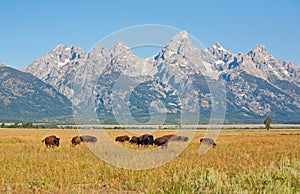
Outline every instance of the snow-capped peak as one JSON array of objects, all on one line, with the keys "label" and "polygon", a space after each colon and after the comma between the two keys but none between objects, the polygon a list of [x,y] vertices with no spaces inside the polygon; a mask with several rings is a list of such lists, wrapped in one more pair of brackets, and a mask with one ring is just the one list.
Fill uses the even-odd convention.
[{"label": "snow-capped peak", "polygon": [[223,52],[228,51],[218,42],[212,46],[213,49],[221,51],[225,51]]},{"label": "snow-capped peak", "polygon": [[169,42],[166,47],[176,50],[177,50],[184,46],[190,46],[192,45],[190,40],[189,37],[188,33],[186,31],[182,31],[178,33],[169,41]]},{"label": "snow-capped peak", "polygon": [[184,40],[182,39],[189,39],[189,35],[187,31],[182,31],[178,33],[171,39],[175,40],[174,39]]},{"label": "snow-capped peak", "polygon": [[118,42],[112,47],[115,48],[128,48],[129,49],[128,45],[126,43],[122,42]]},{"label": "snow-capped peak", "polygon": [[73,53],[78,52],[76,53],[81,53],[85,52],[79,47],[75,47],[74,45],[68,45],[58,44],[55,48],[50,51],[50,53],[55,53],[59,54],[66,53]]},{"label": "snow-capped peak", "polygon": [[259,52],[266,52],[267,50],[265,46],[261,44],[259,45],[258,45],[254,48],[251,50],[255,50]]},{"label": "snow-capped peak", "polygon": [[270,54],[264,45],[257,45],[256,47],[251,50],[248,54],[252,55],[250,56],[254,55],[258,55],[256,54],[271,56],[271,52]]},{"label": "snow-capped peak", "polygon": [[131,49],[123,42],[119,42],[114,45],[113,46],[110,50],[110,53],[115,56],[122,55],[132,55]]}]

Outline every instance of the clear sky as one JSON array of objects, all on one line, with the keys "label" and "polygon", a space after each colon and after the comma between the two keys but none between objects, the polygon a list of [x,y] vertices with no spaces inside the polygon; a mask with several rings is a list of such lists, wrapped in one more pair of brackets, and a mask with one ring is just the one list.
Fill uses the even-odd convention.
[{"label": "clear sky", "polygon": [[237,0],[203,1],[199,0],[189,1],[153,0],[149,1],[135,0],[124,0],[94,1],[56,0],[46,1],[0,0],[0,60],[9,66],[19,68],[25,68],[37,58],[47,53],[57,45],[62,44],[79,46],[87,51],[97,42],[114,31],[134,25],[147,24],[158,24],[169,25],[187,31],[201,41],[207,48],[218,41],[227,49],[237,53],[246,53],[258,44],[263,44],[277,59],[288,60],[300,65],[300,0],[255,0],[249,1]]}]

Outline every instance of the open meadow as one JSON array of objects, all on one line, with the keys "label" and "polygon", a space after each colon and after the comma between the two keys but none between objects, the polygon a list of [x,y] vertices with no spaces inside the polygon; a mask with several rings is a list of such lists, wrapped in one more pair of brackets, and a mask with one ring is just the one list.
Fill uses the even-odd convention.
[{"label": "open meadow", "polygon": [[[74,147],[71,146],[71,138],[79,134],[77,130],[23,129],[0,129],[0,175],[0,189],[1,193],[97,193],[232,193],[300,193],[300,130],[277,129],[268,131],[262,130],[223,130],[216,141],[217,146],[211,149],[203,156],[199,156],[199,139],[204,136],[206,130],[198,130],[186,150],[173,160],[162,166],[147,170],[131,170],[114,167],[104,162],[94,155],[84,143]],[[47,136],[54,134],[61,138],[59,147],[51,148],[46,148],[42,141]],[[106,132],[113,139],[119,135],[131,135],[125,130],[107,130]],[[155,137],[175,132],[170,130],[161,130],[155,133]],[[138,149],[127,142],[119,145],[134,149]],[[149,147],[147,149],[155,149]]]}]

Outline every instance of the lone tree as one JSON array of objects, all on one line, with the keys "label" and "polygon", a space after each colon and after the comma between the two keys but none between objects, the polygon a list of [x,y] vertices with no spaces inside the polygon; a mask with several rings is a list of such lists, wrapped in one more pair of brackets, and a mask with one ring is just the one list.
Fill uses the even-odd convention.
[{"label": "lone tree", "polygon": [[270,125],[272,121],[272,118],[268,118],[266,119],[265,119],[264,123],[267,130],[268,132],[271,127]]},{"label": "lone tree", "polygon": [[178,122],[177,126],[180,130],[182,126],[182,123],[180,122]]}]

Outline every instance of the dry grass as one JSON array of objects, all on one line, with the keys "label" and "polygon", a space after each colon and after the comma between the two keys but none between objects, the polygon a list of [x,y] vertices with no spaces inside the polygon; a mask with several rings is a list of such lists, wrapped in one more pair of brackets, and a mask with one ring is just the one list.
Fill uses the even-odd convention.
[{"label": "dry grass", "polygon": [[[103,162],[90,152],[86,145],[82,144],[76,147],[71,146],[71,138],[79,133],[75,130],[35,130],[0,129],[0,151],[1,155],[0,162],[0,189],[1,193],[24,193],[28,192],[49,193],[55,192],[60,193],[128,193],[132,192],[151,193],[295,193],[300,192],[300,131],[294,130],[280,130],[267,132],[260,130],[223,130],[217,140],[217,147],[208,151],[204,156],[199,156],[199,139],[204,136],[205,131],[197,131],[192,142],[184,152],[172,161],[163,166],[148,170],[137,171],[117,168]],[[61,138],[60,147],[48,150],[41,142],[44,137],[54,134]],[[112,130],[105,132],[113,139],[118,135],[132,134],[125,131]],[[154,136],[173,133],[171,131],[157,131]],[[127,143],[123,146],[135,148]]]}]

